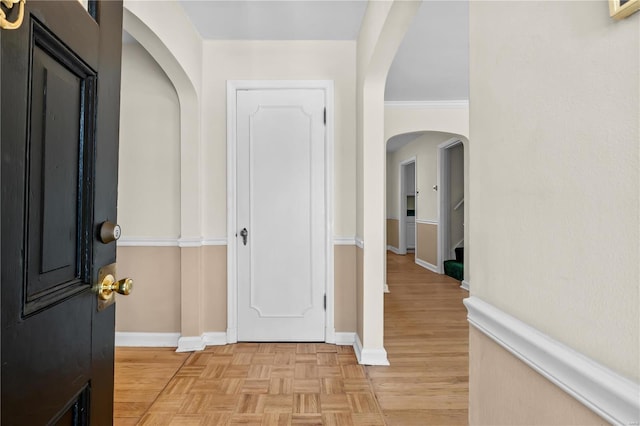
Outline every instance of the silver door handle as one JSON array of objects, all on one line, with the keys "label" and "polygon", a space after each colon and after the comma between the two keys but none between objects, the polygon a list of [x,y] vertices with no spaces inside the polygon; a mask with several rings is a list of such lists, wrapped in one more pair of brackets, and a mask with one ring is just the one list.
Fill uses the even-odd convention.
[{"label": "silver door handle", "polygon": [[243,243],[246,247],[247,242],[248,232],[246,228],[243,228],[240,234],[243,239]]}]

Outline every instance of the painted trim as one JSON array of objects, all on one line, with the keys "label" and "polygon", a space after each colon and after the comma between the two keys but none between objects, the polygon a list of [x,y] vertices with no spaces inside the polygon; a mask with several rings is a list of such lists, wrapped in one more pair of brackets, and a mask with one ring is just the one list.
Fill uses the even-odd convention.
[{"label": "painted trim", "polygon": [[[455,137],[437,145],[437,184],[438,192],[437,201],[438,221],[443,225],[438,227],[437,234],[437,263],[438,273],[443,274],[444,270],[445,253],[449,254],[451,250],[451,244],[449,236],[445,234],[445,230],[449,230],[450,226],[449,222],[448,207],[450,204],[449,160],[449,155],[447,150],[459,144],[464,145],[460,137]],[[467,237],[465,228],[465,234],[462,238]],[[466,165],[463,163],[463,172]],[[466,181],[463,185],[467,185]]]},{"label": "painted trim", "polygon": [[203,241],[199,238],[191,237],[186,237],[184,238],[179,238],[177,242],[179,247],[183,248],[200,247],[201,247]]},{"label": "painted trim", "polygon": [[427,109],[452,109],[469,108],[469,100],[436,100],[434,101],[385,101],[384,106],[390,108],[405,108],[418,109],[422,108]]},{"label": "painted trim", "polygon": [[640,385],[629,380],[582,354],[555,340],[527,324],[509,315],[490,304],[474,296],[463,300],[467,308],[469,323],[482,332],[523,362],[607,421],[616,424],[627,425],[638,424],[640,409]]},{"label": "painted trim", "polygon": [[335,335],[335,344],[338,345],[347,346],[351,346],[355,344],[356,337],[356,333],[354,332],[336,332]]},{"label": "painted trim", "polygon": [[234,327],[228,327],[227,330],[226,334],[227,338],[227,342],[230,344],[237,343],[238,340],[237,335],[237,329]]},{"label": "painted trim", "polygon": [[170,238],[142,237],[121,237],[117,242],[117,246],[128,247],[191,247],[214,246],[227,246],[227,238],[184,238],[186,239]]},{"label": "painted trim", "polygon": [[227,237],[227,342],[232,343],[237,342],[238,309],[237,282],[237,239],[232,237],[236,234],[237,178],[237,136],[236,132],[237,114],[237,91],[241,90],[278,89],[324,89],[326,110],[325,139],[325,202],[326,220],[325,225],[326,239],[325,291],[327,302],[325,313],[325,341],[329,342],[335,340],[334,331],[334,255],[333,244],[334,213],[333,209],[335,193],[334,182],[334,158],[335,118],[334,81],[330,80],[227,80]]},{"label": "painted trim", "polygon": [[140,237],[121,237],[116,243],[118,247],[178,247],[178,238],[172,238]]},{"label": "painted trim", "polygon": [[223,332],[206,332],[199,336],[180,337],[178,341],[176,352],[187,352],[203,350],[206,346],[219,346],[228,344],[227,333]]},{"label": "painted trim", "polygon": [[355,237],[334,237],[333,239],[333,243],[334,245],[347,246],[356,245],[356,242]]},{"label": "painted trim", "polygon": [[206,345],[203,340],[202,336],[190,336],[188,337],[180,337],[178,340],[178,344],[176,352],[187,352],[200,351],[205,349]]},{"label": "painted trim", "polygon": [[206,346],[222,346],[227,344],[227,333],[223,332],[204,332],[201,337]]},{"label": "painted trim", "polygon": [[388,219],[386,220],[399,220],[397,221],[401,220],[397,217],[390,216],[386,218]]},{"label": "painted trim", "polygon": [[468,291],[470,291],[470,283],[467,281],[463,280],[461,283],[460,287],[465,290]]},{"label": "painted trim", "polygon": [[364,249],[364,241],[363,239],[359,237],[355,237],[355,243],[358,248]]},{"label": "painted trim", "polygon": [[[398,182],[399,212],[398,245],[399,245],[397,254],[401,255],[405,255],[409,249],[407,239],[407,201],[405,187],[406,189],[406,169],[410,164],[414,164],[414,191],[417,186],[417,177],[418,171],[417,156],[414,155],[398,163],[398,169],[399,177]],[[417,228],[414,231],[414,246],[417,246]],[[416,199],[416,204],[414,209],[416,216],[418,213],[417,206],[418,204]]]},{"label": "painted trim", "polygon": [[434,265],[430,263],[416,257],[415,262],[415,263],[424,268],[436,273],[439,273],[437,266]]},{"label": "painted trim", "polygon": [[120,347],[177,347],[180,336],[180,333],[156,333],[134,332],[115,332],[115,346]]},{"label": "painted trim", "polygon": [[361,360],[362,358],[362,345],[361,340],[358,334],[354,332],[354,337],[353,346],[356,357],[359,364],[362,364]]},{"label": "painted trim", "polygon": [[419,224],[435,225],[439,225],[439,221],[438,220],[420,219],[416,219],[416,223]]},{"label": "painted trim", "polygon": [[399,248],[394,247],[390,245],[387,245],[387,250],[391,251],[396,254],[401,255],[405,253],[401,253]]},{"label": "painted trim", "polygon": [[226,246],[227,244],[227,238],[206,238],[202,240],[202,246]]},{"label": "painted trim", "polygon": [[355,336],[354,349],[359,364],[366,365],[370,365],[389,366],[390,364],[387,357],[387,353],[385,349],[367,349],[363,348],[362,343],[360,338],[356,332]]},{"label": "painted trim", "polygon": [[384,293],[390,293],[390,290],[388,284],[385,283],[384,288]]}]

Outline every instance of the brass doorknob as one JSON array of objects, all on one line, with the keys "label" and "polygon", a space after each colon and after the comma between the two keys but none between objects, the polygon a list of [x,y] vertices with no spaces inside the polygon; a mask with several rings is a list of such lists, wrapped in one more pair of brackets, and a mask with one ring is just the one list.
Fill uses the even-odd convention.
[{"label": "brass doorknob", "polygon": [[98,292],[99,297],[103,300],[108,300],[112,298],[114,292],[124,295],[129,295],[133,288],[133,280],[130,278],[126,278],[116,281],[112,274],[107,274],[99,285]]}]

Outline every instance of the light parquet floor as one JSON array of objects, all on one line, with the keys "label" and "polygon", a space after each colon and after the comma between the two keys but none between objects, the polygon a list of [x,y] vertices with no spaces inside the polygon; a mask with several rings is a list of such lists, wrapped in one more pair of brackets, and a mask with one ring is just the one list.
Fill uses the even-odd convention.
[{"label": "light parquet floor", "polygon": [[412,255],[400,256],[388,253],[388,283],[392,292],[385,296],[385,343],[391,367],[365,367],[358,365],[352,348],[325,344],[248,343],[211,347],[201,352],[186,354],[163,348],[116,348],[114,424],[119,425],[437,425],[467,423],[468,377],[468,331],[465,312],[461,301],[466,294],[457,281],[430,272],[414,264]]}]

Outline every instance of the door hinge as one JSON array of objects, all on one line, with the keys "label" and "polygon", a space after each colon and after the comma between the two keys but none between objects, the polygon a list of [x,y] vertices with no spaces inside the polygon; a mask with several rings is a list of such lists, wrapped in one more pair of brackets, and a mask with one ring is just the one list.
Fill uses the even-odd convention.
[{"label": "door hinge", "polygon": [[325,293],[324,298],[324,309],[326,312],[327,302],[327,298]]},{"label": "door hinge", "polygon": [[327,119],[327,111],[325,106],[324,110],[323,117],[324,124],[326,125]]}]

